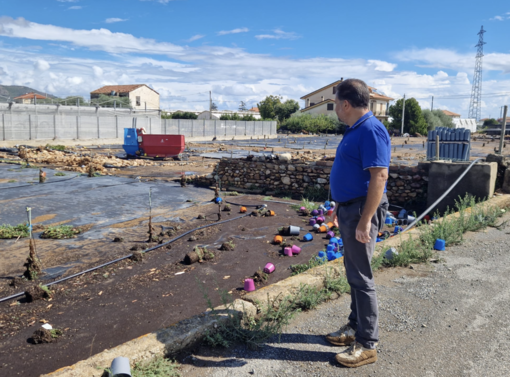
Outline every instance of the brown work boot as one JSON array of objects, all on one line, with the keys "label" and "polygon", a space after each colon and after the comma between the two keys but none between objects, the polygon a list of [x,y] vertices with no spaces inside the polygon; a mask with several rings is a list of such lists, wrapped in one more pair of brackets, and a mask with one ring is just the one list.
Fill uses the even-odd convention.
[{"label": "brown work boot", "polygon": [[364,348],[361,344],[355,341],[348,349],[340,353],[335,356],[336,361],[342,365],[348,367],[353,368],[368,364],[373,363],[377,361],[377,350]]},{"label": "brown work boot", "polygon": [[348,324],[343,326],[336,332],[330,334],[326,336],[326,340],[332,344],[338,346],[348,346],[355,341],[355,330]]}]

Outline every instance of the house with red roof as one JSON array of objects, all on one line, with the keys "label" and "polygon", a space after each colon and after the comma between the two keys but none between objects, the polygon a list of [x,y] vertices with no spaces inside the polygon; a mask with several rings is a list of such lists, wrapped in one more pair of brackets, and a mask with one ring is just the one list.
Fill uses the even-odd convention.
[{"label": "house with red roof", "polygon": [[13,99],[15,103],[24,104],[32,104],[37,103],[37,100],[42,100],[47,99],[47,97],[36,93],[30,92],[32,93],[27,93],[23,95],[16,97]]}]

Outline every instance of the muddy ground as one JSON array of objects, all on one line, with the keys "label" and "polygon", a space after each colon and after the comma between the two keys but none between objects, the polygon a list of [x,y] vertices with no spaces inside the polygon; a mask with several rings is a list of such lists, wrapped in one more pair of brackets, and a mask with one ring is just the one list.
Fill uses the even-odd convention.
[{"label": "muddy ground", "polygon": [[[450,247],[439,254],[441,262],[428,265],[415,265],[410,268],[385,269],[376,273],[375,278],[378,295],[380,316],[380,339],[377,363],[353,369],[340,367],[333,357],[347,347],[334,347],[325,341],[324,335],[336,330],[345,323],[349,312],[350,296],[346,295],[322,304],[315,310],[300,313],[285,330],[279,343],[277,336],[256,352],[239,345],[228,349],[201,347],[190,353],[181,355],[182,375],[190,377],[207,376],[215,377],[260,376],[269,377],[348,376],[445,377],[462,376],[477,377],[510,375],[510,315],[508,309],[510,286],[510,226],[499,229],[492,228],[484,232],[467,234],[464,245]],[[501,221],[510,220],[507,214]]]}]

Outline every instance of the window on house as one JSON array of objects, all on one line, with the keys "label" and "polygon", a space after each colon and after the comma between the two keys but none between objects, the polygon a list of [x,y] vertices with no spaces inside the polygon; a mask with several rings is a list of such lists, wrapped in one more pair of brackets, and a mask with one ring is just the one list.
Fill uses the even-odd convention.
[{"label": "window on house", "polygon": [[310,103],[310,106],[314,106],[316,104],[314,103]]},{"label": "window on house", "polygon": [[336,86],[334,86],[333,89],[333,94],[336,94]]},{"label": "window on house", "polygon": [[328,105],[327,103],[327,110],[329,111],[333,111],[334,109],[334,105],[333,103],[329,103]]},{"label": "window on house", "polygon": [[370,111],[374,111],[374,103],[372,103],[374,102],[370,103]]},{"label": "window on house", "polygon": [[307,102],[307,106],[305,107],[309,107],[310,105],[310,99],[307,99],[306,102]]},{"label": "window on house", "polygon": [[140,96],[136,96],[136,106],[141,106],[141,101]]}]

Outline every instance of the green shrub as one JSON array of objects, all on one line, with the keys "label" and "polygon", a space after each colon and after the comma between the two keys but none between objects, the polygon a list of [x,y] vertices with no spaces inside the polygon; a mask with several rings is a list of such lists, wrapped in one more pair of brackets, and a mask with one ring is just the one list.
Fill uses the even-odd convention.
[{"label": "green shrub", "polygon": [[40,237],[46,239],[66,239],[75,238],[77,234],[79,234],[82,232],[80,230],[69,225],[58,225],[60,226],[49,227],[42,233]]},{"label": "green shrub", "polygon": [[19,224],[15,226],[7,225],[6,226],[5,224],[0,226],[0,239],[4,239],[23,238],[28,237],[30,236],[29,227],[27,224]]}]

